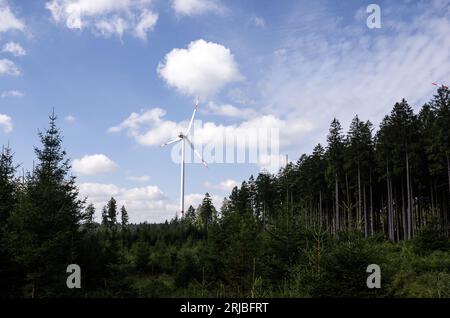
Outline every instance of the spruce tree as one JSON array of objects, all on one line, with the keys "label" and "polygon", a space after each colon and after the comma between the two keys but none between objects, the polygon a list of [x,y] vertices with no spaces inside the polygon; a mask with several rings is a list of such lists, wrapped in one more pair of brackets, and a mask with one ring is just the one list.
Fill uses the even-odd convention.
[{"label": "spruce tree", "polygon": [[95,208],[93,204],[91,203],[86,207],[85,212],[84,218],[85,224],[90,225],[92,225],[94,222]]},{"label": "spruce tree", "polygon": [[43,132],[39,132],[39,137],[42,144],[41,148],[34,148],[38,161],[33,172],[27,176],[23,189],[18,196],[18,202],[8,221],[8,245],[15,259],[26,271],[26,278],[29,283],[29,288],[28,292],[32,297],[57,295],[59,291],[67,291],[66,282],[66,267],[76,261],[76,244],[79,239],[79,227],[82,216],[83,201],[78,199],[78,190],[75,183],[75,177],[70,175],[70,165],[62,146],[62,140],[59,130],[56,126],[56,115],[52,114],[50,118],[49,128]]},{"label": "spruce tree", "polygon": [[216,221],[217,216],[217,212],[213,204],[210,196],[209,193],[206,193],[204,198],[198,210],[198,217],[200,218],[201,222],[203,228],[206,233],[208,232],[208,229],[211,224]]},{"label": "spruce tree", "polygon": [[20,274],[19,269],[5,243],[5,232],[7,228],[7,221],[13,210],[16,204],[17,192],[19,190],[15,178],[16,167],[13,163],[13,156],[10,146],[6,147],[2,147],[2,151],[0,154],[0,298],[5,298],[15,296],[17,291],[13,287],[20,282]]},{"label": "spruce tree", "polygon": [[327,178],[330,185],[334,183],[335,207],[335,231],[339,231],[341,228],[341,218],[339,206],[339,180],[341,176],[342,172],[344,155],[344,144],[342,132],[342,127],[339,121],[335,117],[330,126],[329,133],[327,137],[328,146],[327,149],[327,157],[328,161]]},{"label": "spruce tree", "polygon": [[124,205],[122,205],[121,210],[121,224],[123,227],[127,225],[129,220],[128,214],[126,209]]},{"label": "spruce tree", "polygon": [[108,227],[109,225],[108,213],[107,208],[105,205],[102,209],[102,223],[100,223],[104,226]]},{"label": "spruce tree", "polygon": [[2,151],[0,155],[0,229],[4,226],[6,221],[11,213],[14,206],[16,202],[16,183],[14,179],[15,172],[17,167],[13,163],[13,155],[11,150],[8,145],[8,147],[2,147]]},{"label": "spruce tree", "polygon": [[117,224],[117,204],[116,200],[112,197],[111,198],[107,204],[107,211],[109,226],[112,227]]}]

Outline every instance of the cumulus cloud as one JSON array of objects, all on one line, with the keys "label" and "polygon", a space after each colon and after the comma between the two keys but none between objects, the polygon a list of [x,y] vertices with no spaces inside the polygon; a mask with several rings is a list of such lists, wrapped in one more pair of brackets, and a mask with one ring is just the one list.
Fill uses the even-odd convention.
[{"label": "cumulus cloud", "polygon": [[170,138],[174,137],[180,131],[185,131],[187,127],[187,123],[180,124],[163,118],[167,112],[160,108],[154,108],[140,113],[134,112],[119,125],[109,128],[107,132],[112,133],[119,132],[124,130],[140,144],[147,146],[152,146],[159,145],[165,142]]},{"label": "cumulus cloud", "polygon": [[75,117],[72,115],[68,115],[63,118],[68,122],[74,122],[76,121],[76,117]]},{"label": "cumulus cloud", "polygon": [[163,62],[159,63],[157,70],[158,73],[169,85],[174,87],[184,94],[193,95],[199,95],[202,97],[212,96],[227,84],[243,80],[243,76],[239,72],[238,67],[233,55],[229,49],[219,44],[200,39],[196,41],[191,42],[186,49],[174,49],[166,55]]},{"label": "cumulus cloud", "polygon": [[121,38],[126,32],[143,40],[147,40],[147,33],[152,30],[158,19],[158,15],[149,8],[153,1],[151,0],[100,0],[96,1],[86,0],[53,0],[46,3],[46,7],[51,13],[52,17],[56,23],[64,23],[68,29],[89,29],[94,33],[106,37],[116,35]]},{"label": "cumulus cloud", "polygon": [[143,176],[128,176],[127,179],[131,181],[140,182],[146,182],[150,180],[150,177],[146,175],[141,175]]},{"label": "cumulus cloud", "polygon": [[88,175],[92,175],[105,173],[113,171],[117,169],[118,165],[113,161],[103,154],[96,154],[92,155],[86,155],[79,159],[74,159],[72,164],[72,168],[74,172],[81,174]]},{"label": "cumulus cloud", "polygon": [[4,91],[0,94],[1,98],[14,97],[23,97],[24,95],[24,93],[20,91],[16,90],[11,90],[7,91]]},{"label": "cumulus cloud", "polygon": [[7,59],[0,59],[0,75],[8,75],[17,76],[21,74],[20,70],[16,65],[15,63]]},{"label": "cumulus cloud", "polygon": [[[280,40],[275,44],[283,49],[282,54],[276,54],[267,58],[263,75],[256,83],[260,94],[258,98],[265,111],[277,115],[300,117],[314,124],[314,129],[307,137],[300,139],[299,147],[290,147],[290,153],[297,156],[304,152],[310,152],[315,143],[324,142],[331,120],[336,116],[342,123],[345,130],[356,113],[363,119],[369,119],[376,125],[390,110],[397,101],[406,98],[416,109],[431,97],[435,89],[430,83],[437,81],[446,82],[450,69],[450,13],[447,2],[423,2],[413,6],[392,3],[384,8],[382,29],[376,30],[367,28],[365,22],[368,13],[364,13],[364,19],[347,23],[335,18],[336,14],[319,5],[312,6],[311,12],[303,6],[284,19],[283,34],[273,35]],[[408,15],[407,21],[402,19]]]},{"label": "cumulus cloud", "polygon": [[[279,166],[279,157],[277,152],[280,147],[284,147],[301,142],[302,137],[313,129],[313,124],[299,117],[284,119],[271,115],[264,115],[260,114],[250,119],[245,120],[237,124],[224,125],[213,122],[203,122],[196,120],[192,129],[190,138],[195,144],[196,149],[202,154],[207,163],[219,163],[228,162],[228,156],[232,156],[233,162],[254,163],[275,172]],[[145,146],[158,146],[162,143],[174,138],[179,131],[186,131],[187,121],[177,122],[165,119],[166,112],[158,107],[138,113],[133,113],[119,125],[110,128],[108,132],[117,132],[124,131],[138,143]],[[215,154],[212,148],[224,149],[222,156]],[[250,160],[250,151],[257,154],[258,158]],[[173,149],[176,155],[180,143],[176,143]],[[188,147],[186,158],[188,163],[191,154]],[[267,163],[267,158],[277,160]],[[257,162],[263,158],[264,163]],[[199,162],[195,159],[189,162]]]},{"label": "cumulus cloud", "polygon": [[0,128],[1,126],[5,134],[6,133],[10,133],[13,129],[12,119],[8,115],[2,114],[0,112]]},{"label": "cumulus cloud", "polygon": [[172,7],[176,14],[190,16],[200,15],[211,12],[221,14],[226,11],[225,7],[217,0],[172,0]]},{"label": "cumulus cloud", "polygon": [[177,213],[178,208],[176,204],[170,202],[165,194],[156,186],[152,186],[129,188],[123,188],[114,184],[92,183],[79,183],[79,194],[81,198],[87,197],[87,202],[93,203],[96,208],[96,220],[101,222],[101,209],[111,197],[115,198],[119,206],[125,205],[129,214],[130,222],[136,223],[143,222],[163,222],[172,219]]},{"label": "cumulus cloud", "polygon": [[24,31],[25,29],[25,25],[23,21],[17,18],[11,10],[6,1],[0,0],[0,32],[4,32],[16,30],[20,31]]},{"label": "cumulus cloud", "polygon": [[[192,207],[197,208],[202,202],[205,196],[205,194],[195,193],[190,193],[192,194],[187,194],[185,197],[185,207],[186,211],[189,207],[190,206],[194,206]],[[214,194],[210,194],[212,202],[215,208],[216,208],[219,212],[223,202],[223,197]]]},{"label": "cumulus cloud", "polygon": [[15,56],[17,57],[20,56],[24,56],[26,55],[26,51],[20,44],[13,42],[9,42],[5,44],[2,50],[2,52],[5,52],[10,53]]},{"label": "cumulus cloud", "polygon": [[204,185],[205,187],[213,189],[217,189],[226,192],[231,192],[232,189],[237,186],[240,186],[240,182],[237,181],[232,179],[228,179],[226,180],[219,182],[221,183],[215,184],[209,182],[205,182]]},{"label": "cumulus cloud", "polygon": [[255,117],[259,115],[257,111],[251,108],[241,108],[234,106],[230,104],[223,104],[219,105],[213,102],[209,102],[205,110],[204,111],[211,114],[228,117],[235,118],[249,119]]},{"label": "cumulus cloud", "polygon": [[258,27],[263,28],[265,27],[265,22],[264,18],[257,16],[253,16],[251,19],[251,21],[254,25]]},{"label": "cumulus cloud", "polygon": [[141,15],[140,18],[139,22],[137,24],[134,29],[135,35],[139,38],[145,41],[147,40],[147,34],[148,32],[153,30],[158,20],[158,14],[148,10],[144,10]]}]

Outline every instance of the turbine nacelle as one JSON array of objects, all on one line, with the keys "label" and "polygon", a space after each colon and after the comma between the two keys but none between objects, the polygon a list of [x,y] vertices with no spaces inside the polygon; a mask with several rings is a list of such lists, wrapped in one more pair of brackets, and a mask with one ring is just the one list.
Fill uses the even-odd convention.
[{"label": "turbine nacelle", "polygon": [[195,107],[190,120],[186,133],[178,132],[177,136],[176,138],[161,145],[161,147],[167,146],[167,145],[181,141],[182,142],[181,169],[181,176],[180,199],[180,209],[181,219],[184,215],[184,177],[185,155],[185,142],[190,146],[194,153],[201,161],[204,166],[208,167],[207,163],[203,158],[201,154],[197,151],[192,143],[187,136],[188,136],[191,130],[193,123],[197,110],[199,103],[198,97],[196,100]]}]

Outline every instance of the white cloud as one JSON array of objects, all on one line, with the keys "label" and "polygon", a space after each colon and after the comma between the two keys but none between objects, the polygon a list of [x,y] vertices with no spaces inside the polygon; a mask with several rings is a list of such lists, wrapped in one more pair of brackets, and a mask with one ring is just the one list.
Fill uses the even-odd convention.
[{"label": "white cloud", "polygon": [[157,70],[158,74],[171,86],[176,88],[183,93],[191,95],[199,95],[203,97],[211,96],[218,92],[221,88],[230,83],[243,80],[243,76],[239,72],[238,67],[230,50],[222,45],[200,39],[189,44],[187,49],[174,49],[166,55],[164,61],[159,64]]},{"label": "white cloud", "polygon": [[205,112],[216,115],[228,117],[237,118],[248,119],[253,118],[259,115],[257,111],[253,109],[249,108],[239,108],[235,106],[228,104],[223,104],[219,105],[213,102],[209,102],[206,107]]},{"label": "white cloud", "polygon": [[112,127],[108,129],[109,133],[119,132],[123,130],[127,131],[128,135],[132,137],[140,144],[148,146],[152,146],[159,145],[165,142],[170,138],[175,136],[179,131],[183,131],[187,128],[187,124],[182,126],[172,121],[165,120],[164,118],[166,111],[160,108],[155,108],[137,113],[133,112],[130,116],[117,126]]},{"label": "white cloud", "polygon": [[2,127],[5,134],[6,133],[10,133],[13,129],[12,119],[8,115],[2,114],[0,112],[0,127]]},{"label": "white cloud", "polygon": [[105,37],[110,37],[114,35],[116,35],[120,38],[122,38],[124,32],[128,27],[128,22],[123,19],[120,17],[113,17],[113,18],[106,20],[107,19],[101,20],[95,23],[95,29],[96,27],[95,33],[98,33]]},{"label": "white cloud", "polygon": [[170,202],[165,194],[156,186],[151,186],[131,188],[122,188],[113,184],[91,183],[79,183],[80,197],[82,198],[87,197],[89,203],[93,203],[96,208],[96,220],[101,222],[101,209],[112,196],[117,200],[118,206],[125,205],[129,214],[130,222],[136,223],[143,222],[163,222],[172,219],[177,214],[178,206]]},{"label": "white cloud", "polygon": [[11,90],[7,91],[4,91],[0,94],[1,98],[14,97],[23,97],[24,95],[24,93],[20,91],[16,90]]},{"label": "white cloud", "polygon": [[113,171],[117,169],[118,165],[106,156],[103,154],[95,154],[93,155],[86,155],[79,159],[74,159],[72,165],[74,172],[81,174],[87,175],[91,175],[105,173]]},{"label": "white cloud", "polygon": [[126,32],[143,40],[147,40],[147,33],[153,29],[158,19],[158,15],[149,9],[153,0],[98,0],[94,1],[90,0],[53,0],[46,3],[46,8],[50,11],[55,22],[60,23],[65,23],[66,27],[70,29],[90,29],[94,34],[109,37],[116,34],[120,39]]},{"label": "white cloud", "polygon": [[[190,193],[192,194],[187,194],[185,197],[185,208],[186,212],[190,205],[192,205],[196,210],[198,207],[202,202],[205,196],[205,194],[195,193]],[[216,195],[210,193],[211,199],[214,206],[217,210],[219,212],[223,202],[223,197]]]},{"label": "white cloud", "polygon": [[0,32],[5,32],[14,30],[23,31],[25,30],[25,25],[23,21],[17,18],[11,10],[6,1],[0,1]]},{"label": "white cloud", "polygon": [[[443,8],[432,8],[439,2],[423,3],[407,8],[404,13],[395,2],[384,8],[382,30],[373,30],[366,28],[365,19],[358,22],[352,21],[348,24],[336,18],[335,12],[328,12],[328,7],[320,6],[320,1],[315,12],[308,12],[304,5],[292,12],[292,16],[283,17],[283,33],[279,36],[276,46],[283,49],[274,54],[265,56],[263,74],[254,84],[259,93],[257,100],[263,112],[286,118],[300,118],[313,124],[313,131],[294,140],[281,151],[297,157],[303,152],[310,152],[315,144],[324,142],[331,121],[336,115],[346,131],[353,116],[358,114],[361,119],[370,119],[376,126],[385,114],[389,113],[395,103],[405,97],[416,110],[433,95],[435,88],[430,84],[435,81],[447,82],[450,71],[450,12],[446,3]],[[394,10],[387,10],[392,6]]]},{"label": "white cloud", "polygon": [[[252,162],[275,173],[283,162],[276,153],[278,147],[283,148],[301,143],[303,138],[315,127],[310,122],[300,117],[293,117],[286,119],[282,119],[273,115],[260,115],[233,125],[226,125],[209,122],[194,121],[194,125],[190,137],[198,151],[203,153],[204,160],[209,163],[220,162],[220,159],[213,158],[214,154],[209,154],[206,150],[208,146],[221,145],[228,151],[232,148],[235,153],[243,153],[258,150],[258,158],[261,162]],[[133,113],[119,125],[109,128],[108,132],[117,132],[124,131],[138,143],[145,146],[158,146],[162,143],[174,138],[179,131],[185,131],[188,123],[184,121],[179,123],[164,119],[166,112],[158,107],[139,113]],[[231,145],[223,143],[225,135],[227,140],[235,139],[235,143]],[[274,131],[279,133],[279,138],[270,134]],[[250,161],[247,154],[245,162]],[[237,140],[244,141],[238,144]],[[173,147],[179,147],[178,143]],[[263,152],[260,151],[264,147]],[[188,149],[188,157],[190,152]],[[195,158],[193,162],[197,162]]]},{"label": "white cloud", "polygon": [[205,182],[204,185],[204,186],[208,188],[221,190],[227,192],[231,192],[232,189],[236,186],[240,186],[240,182],[237,181],[232,179],[228,179],[226,180],[221,182],[217,184],[213,184],[209,182]]},{"label": "white cloud", "polygon": [[76,121],[76,117],[75,117],[72,115],[66,115],[64,119],[68,122],[72,122]]},{"label": "white cloud", "polygon": [[256,26],[262,28],[266,27],[265,26],[265,22],[264,18],[257,16],[255,16],[251,18],[251,22]]},{"label": "white cloud", "polygon": [[226,11],[225,7],[217,0],[172,0],[172,7],[177,14],[190,16],[201,15],[209,12],[221,14]]},{"label": "white cloud", "polygon": [[2,50],[2,52],[6,52],[10,53],[15,56],[24,56],[26,55],[26,51],[25,50],[20,44],[13,42],[9,42],[5,44]]},{"label": "white cloud", "polygon": [[131,181],[140,182],[146,182],[150,180],[150,177],[146,175],[141,175],[143,176],[128,176],[127,179]]},{"label": "white cloud", "polygon": [[21,74],[20,70],[19,69],[14,62],[11,61],[7,59],[0,59],[0,75],[8,75],[17,76]]},{"label": "white cloud", "polygon": [[147,34],[148,32],[153,30],[158,20],[158,14],[152,12],[148,10],[144,10],[141,15],[140,19],[137,25],[135,26],[134,31],[136,36],[141,39],[145,41],[147,40]]}]

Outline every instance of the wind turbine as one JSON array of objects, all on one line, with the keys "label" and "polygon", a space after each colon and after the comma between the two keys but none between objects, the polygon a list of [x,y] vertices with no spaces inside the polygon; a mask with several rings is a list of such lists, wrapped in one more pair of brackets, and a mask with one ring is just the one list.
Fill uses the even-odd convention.
[{"label": "wind turbine", "polygon": [[185,133],[179,132],[177,138],[160,145],[163,147],[174,143],[181,142],[181,171],[180,194],[180,218],[182,219],[184,216],[184,192],[185,170],[185,141],[190,146],[194,153],[201,161],[203,165],[207,168],[208,166],[206,162],[202,157],[200,153],[195,149],[193,144],[188,137],[192,127],[193,123],[199,104],[199,98],[197,98],[195,103],[195,107],[193,112],[191,118],[189,125]]},{"label": "wind turbine", "polygon": [[448,86],[438,83],[432,83],[432,85],[440,87],[447,89],[450,88]]}]

